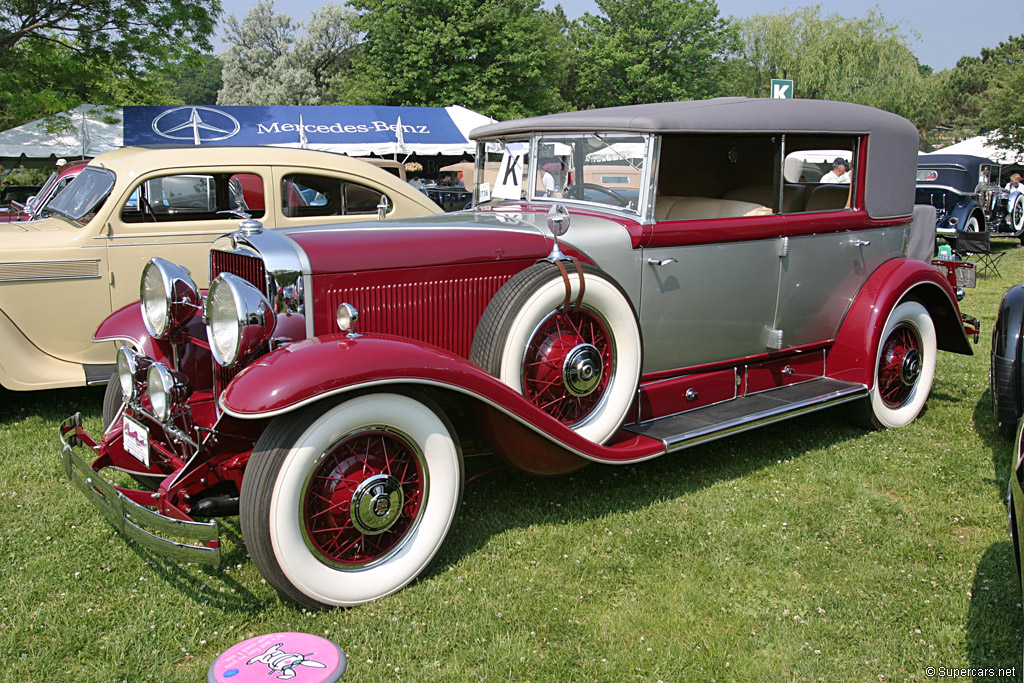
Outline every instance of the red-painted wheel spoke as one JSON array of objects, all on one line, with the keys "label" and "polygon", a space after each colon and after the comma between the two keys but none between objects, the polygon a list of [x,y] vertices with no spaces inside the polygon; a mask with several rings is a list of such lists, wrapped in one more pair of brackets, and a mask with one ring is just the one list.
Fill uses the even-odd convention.
[{"label": "red-painted wheel spoke", "polygon": [[[529,400],[563,424],[572,425],[584,420],[600,403],[612,372],[613,356],[610,336],[602,320],[589,310],[572,308],[567,311],[559,310],[549,315],[539,326],[529,344],[523,366],[523,393]],[[584,346],[593,359],[599,359],[600,378],[595,386],[587,388],[582,397],[568,388],[566,376],[567,359]]]},{"label": "red-painted wheel spoke", "polygon": [[916,384],[916,376],[905,377],[904,366],[910,354],[919,354],[920,345],[918,337],[912,328],[906,324],[895,328],[884,342],[882,347],[877,380],[879,394],[885,404],[895,407],[903,405],[911,396]]},{"label": "red-painted wheel spoke", "polygon": [[[379,559],[392,551],[411,529],[421,507],[423,474],[421,462],[412,446],[396,434],[383,430],[371,430],[347,438],[333,447],[318,463],[307,484],[302,510],[307,539],[312,549],[328,563],[344,565],[362,565]],[[370,526],[359,526],[353,518],[354,506],[362,503],[361,515],[370,515]],[[384,494],[382,518],[373,518],[373,507],[383,490]],[[401,495],[401,507],[388,510],[386,503],[396,495]]]}]

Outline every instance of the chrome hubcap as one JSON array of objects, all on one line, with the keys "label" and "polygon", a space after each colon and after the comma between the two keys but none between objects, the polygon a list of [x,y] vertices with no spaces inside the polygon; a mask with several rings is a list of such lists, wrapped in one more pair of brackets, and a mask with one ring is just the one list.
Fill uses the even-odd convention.
[{"label": "chrome hubcap", "polygon": [[572,349],[566,357],[562,370],[564,387],[574,396],[586,396],[595,390],[601,380],[602,372],[602,359],[599,351],[593,344],[580,344]]},{"label": "chrome hubcap", "polygon": [[901,365],[900,378],[903,384],[908,387],[914,386],[919,378],[922,370],[921,365],[921,354],[915,349],[911,349],[906,352]]},{"label": "chrome hubcap", "polygon": [[352,523],[362,533],[370,535],[380,534],[388,530],[400,516],[404,503],[404,495],[398,480],[386,474],[378,474],[364,480],[356,489],[352,496],[350,506]]}]

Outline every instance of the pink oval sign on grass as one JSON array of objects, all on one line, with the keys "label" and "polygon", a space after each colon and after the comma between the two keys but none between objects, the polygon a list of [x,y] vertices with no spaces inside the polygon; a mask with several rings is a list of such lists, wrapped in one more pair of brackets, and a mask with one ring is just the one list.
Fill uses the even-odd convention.
[{"label": "pink oval sign on grass", "polygon": [[289,632],[263,635],[248,639],[233,646],[220,655],[212,664],[208,673],[208,683],[245,683],[255,681],[293,681],[297,683],[333,683],[339,679],[346,669],[347,662],[343,651],[334,643],[321,637],[309,634]]}]

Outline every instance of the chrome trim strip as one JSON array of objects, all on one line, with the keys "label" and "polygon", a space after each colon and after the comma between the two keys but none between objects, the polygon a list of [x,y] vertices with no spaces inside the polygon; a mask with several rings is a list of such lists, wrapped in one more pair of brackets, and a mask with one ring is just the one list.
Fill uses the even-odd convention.
[{"label": "chrome trim strip", "polygon": [[[215,520],[200,522],[179,520],[162,515],[130,500],[90,467],[73,451],[73,447],[65,438],[65,429],[73,418],[63,422],[60,429],[60,438],[62,445],[61,460],[67,477],[120,533],[159,554],[179,562],[192,562],[209,565],[216,569],[220,566],[219,523]],[[195,545],[171,540],[156,534],[162,534],[197,542],[216,543],[213,547],[206,545]],[[143,525],[150,526],[156,533],[146,530]]]},{"label": "chrome trim strip", "polygon": [[75,259],[73,260],[41,261],[16,261],[0,262],[0,282],[39,281],[81,279],[96,279],[101,277],[99,266],[100,259]]}]

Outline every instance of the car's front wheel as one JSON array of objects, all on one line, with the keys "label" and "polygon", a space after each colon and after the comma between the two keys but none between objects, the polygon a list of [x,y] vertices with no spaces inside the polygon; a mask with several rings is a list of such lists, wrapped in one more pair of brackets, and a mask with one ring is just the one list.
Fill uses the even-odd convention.
[{"label": "car's front wheel", "polygon": [[[583,294],[579,306],[575,302],[581,288],[580,276],[570,263],[564,278],[557,266],[543,261],[521,272],[506,283],[486,308],[474,336],[470,360],[515,390],[563,424],[599,444],[617,433],[635,399],[641,365],[641,342],[636,314],[624,293],[607,275],[590,265],[581,266]],[[571,301],[566,306],[566,287]]]},{"label": "car's front wheel", "polygon": [[260,573],[286,598],[309,607],[353,606],[377,599],[401,589],[422,574],[437,555],[454,524],[462,496],[463,472],[461,449],[446,418],[425,398],[385,393],[363,395],[340,402],[319,403],[274,419],[256,444],[245,473],[240,500],[241,527],[246,547]]},{"label": "car's front wheel", "polygon": [[102,406],[102,418],[104,431],[106,431],[117,417],[121,409],[124,399],[121,385],[116,371],[110,378],[106,386]]},{"label": "car's front wheel", "polygon": [[934,324],[926,308],[917,301],[904,301],[891,310],[880,339],[874,366],[874,381],[868,396],[860,406],[859,421],[871,428],[882,429],[904,426],[916,419],[923,409],[929,395],[935,372],[937,341]]}]

